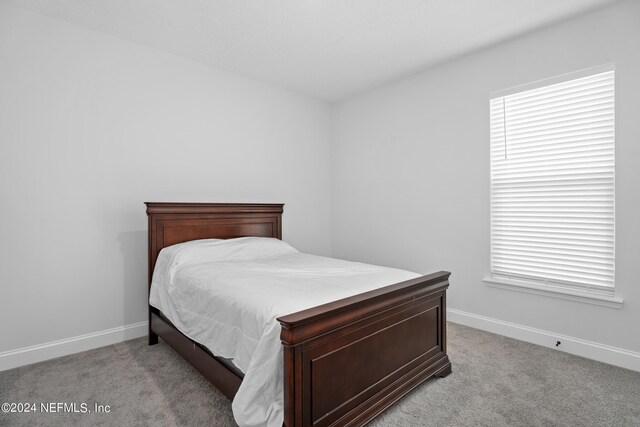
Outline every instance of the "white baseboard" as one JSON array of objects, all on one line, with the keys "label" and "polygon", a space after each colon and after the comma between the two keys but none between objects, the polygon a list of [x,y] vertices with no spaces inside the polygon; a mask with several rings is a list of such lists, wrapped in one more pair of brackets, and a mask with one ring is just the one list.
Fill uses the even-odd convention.
[{"label": "white baseboard", "polygon": [[[572,354],[640,372],[640,353],[551,332],[470,313],[454,309],[447,308],[447,320],[456,323],[539,345],[560,350]],[[143,322],[137,323],[93,333],[0,353],[0,371],[6,370],[121,342],[131,339],[138,338],[146,335],[148,331],[148,322]],[[556,341],[561,341],[560,346],[555,347]]]},{"label": "white baseboard", "polygon": [[[640,372],[640,353],[564,335],[499,320],[454,309],[447,308],[447,320],[456,323],[516,339],[566,352],[572,354]],[[557,340],[562,343],[556,347]]]},{"label": "white baseboard", "polygon": [[6,370],[30,364],[80,352],[117,343],[147,335],[148,331],[148,323],[146,321],[106,330],[65,339],[3,352],[0,353],[0,371]]}]

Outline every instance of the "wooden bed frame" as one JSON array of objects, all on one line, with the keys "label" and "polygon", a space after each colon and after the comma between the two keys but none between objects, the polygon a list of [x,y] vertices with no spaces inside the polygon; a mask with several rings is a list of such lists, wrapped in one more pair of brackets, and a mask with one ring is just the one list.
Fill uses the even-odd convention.
[{"label": "wooden bed frame", "polygon": [[[359,426],[364,425],[415,387],[430,377],[443,377],[451,373],[451,366],[446,351],[446,293],[450,272],[438,272],[278,318],[282,326],[281,337],[284,353],[284,426]],[[147,210],[149,225],[149,287],[158,252],[164,247],[193,239],[255,236],[281,238],[283,204],[148,203]],[[149,345],[157,344],[159,335],[230,399],[234,397],[244,375],[228,363],[215,357],[205,348],[183,335],[156,309],[149,305]]]}]

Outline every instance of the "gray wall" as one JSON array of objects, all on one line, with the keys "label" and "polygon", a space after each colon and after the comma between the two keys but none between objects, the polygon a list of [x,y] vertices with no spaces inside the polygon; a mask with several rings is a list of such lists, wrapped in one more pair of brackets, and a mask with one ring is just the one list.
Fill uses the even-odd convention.
[{"label": "gray wall", "polygon": [[[460,311],[633,351],[640,352],[640,334],[634,332],[635,325],[640,324],[640,77],[640,1],[627,1],[471,55],[340,103],[333,107],[333,160],[332,223],[334,256],[404,268],[425,273],[441,269],[453,271],[448,301],[449,306]],[[606,63],[616,63],[616,291],[625,301],[623,308],[617,309],[487,287],[481,280],[489,274],[489,141],[488,106],[491,92]]]},{"label": "gray wall", "polygon": [[326,255],[330,250],[330,105],[69,24],[0,3],[0,352],[123,326],[146,320],[146,218],[143,201],[193,201],[286,202],[284,237],[301,250]]},{"label": "gray wall", "polygon": [[[285,202],[284,238],[303,251],[404,268],[425,273],[444,268],[453,272],[448,305],[459,311],[640,352],[640,336],[632,331],[640,321],[640,191],[640,79],[640,2],[631,0],[477,53],[331,106],[308,98],[19,9],[0,4],[0,340],[0,353],[146,321],[146,218],[142,201],[174,200],[260,202]],[[617,69],[617,271],[616,292],[626,300],[621,310],[486,287],[482,280],[489,272],[489,212],[488,104],[489,92],[614,61]]]}]

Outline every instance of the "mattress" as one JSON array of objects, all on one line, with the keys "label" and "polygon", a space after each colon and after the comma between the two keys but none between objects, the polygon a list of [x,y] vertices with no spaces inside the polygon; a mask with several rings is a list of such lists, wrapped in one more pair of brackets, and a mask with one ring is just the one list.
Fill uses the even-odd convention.
[{"label": "mattress", "polygon": [[183,334],[207,347],[217,356],[228,359],[246,375],[232,403],[234,418],[241,427],[256,426],[281,427],[283,422],[283,360],[278,317],[403,281],[418,277],[417,273],[301,253],[286,243],[276,239],[251,237],[225,240],[208,239],[183,243],[165,248],[160,252],[153,275],[150,293],[150,305],[159,309]]}]

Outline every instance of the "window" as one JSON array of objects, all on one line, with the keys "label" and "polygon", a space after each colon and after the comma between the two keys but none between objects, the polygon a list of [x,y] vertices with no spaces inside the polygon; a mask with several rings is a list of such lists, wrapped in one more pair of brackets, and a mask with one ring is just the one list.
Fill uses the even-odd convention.
[{"label": "window", "polygon": [[614,295],[614,71],[612,66],[582,75],[561,78],[530,88],[493,97],[490,101],[491,223],[491,275],[493,280],[504,279],[545,288],[583,291],[604,295]]}]

